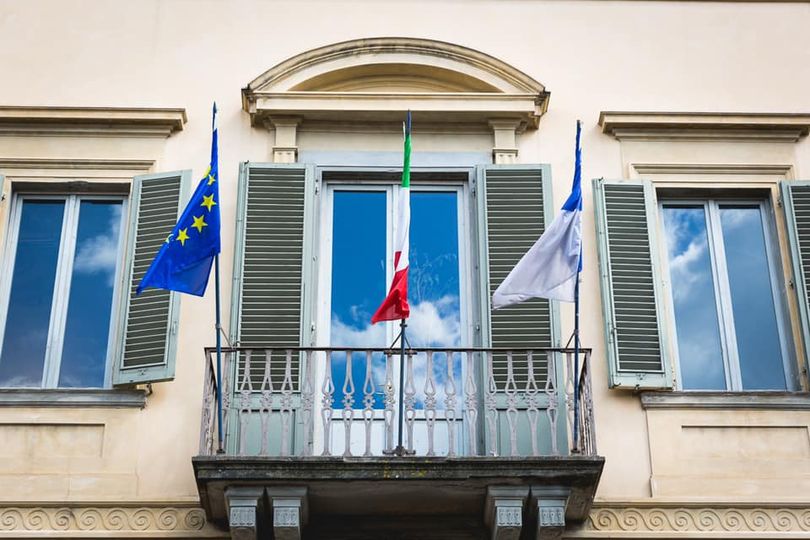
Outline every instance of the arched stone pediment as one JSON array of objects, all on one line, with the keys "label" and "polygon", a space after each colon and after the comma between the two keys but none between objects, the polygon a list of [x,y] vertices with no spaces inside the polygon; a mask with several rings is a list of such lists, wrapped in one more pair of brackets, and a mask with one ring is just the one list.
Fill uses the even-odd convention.
[{"label": "arched stone pediment", "polygon": [[548,94],[543,85],[519,70],[495,58],[475,50],[439,41],[409,38],[373,38],[343,42],[304,52],[277,65],[250,82],[243,90],[243,107],[251,116],[253,125],[266,125],[271,118],[294,117],[300,122],[317,121],[370,122],[401,121],[403,110],[410,110],[420,123],[447,123],[491,126],[493,122],[512,122],[518,132],[527,128],[535,128],[548,103]]}]

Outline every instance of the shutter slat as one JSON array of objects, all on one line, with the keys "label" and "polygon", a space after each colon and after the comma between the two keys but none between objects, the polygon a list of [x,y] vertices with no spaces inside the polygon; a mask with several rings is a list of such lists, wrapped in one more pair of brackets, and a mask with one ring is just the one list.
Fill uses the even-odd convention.
[{"label": "shutter slat", "polygon": [[136,194],[137,207],[131,210],[135,215],[132,233],[131,277],[126,315],[126,326],[123,337],[123,352],[114,377],[115,384],[167,380],[174,377],[174,355],[170,340],[175,339],[171,329],[175,315],[172,309],[172,292],[156,289],[148,289],[138,296],[134,295],[137,286],[177,220],[181,195],[186,185],[183,173],[168,173],[137,177],[133,190]]},{"label": "shutter slat", "polygon": [[781,183],[782,191],[782,198],[785,203],[785,218],[792,255],[792,267],[795,285],[795,291],[803,335],[805,356],[804,364],[807,368],[810,358],[810,190],[810,182],[804,181],[785,181]]},{"label": "shutter slat", "polygon": [[600,260],[603,275],[602,286],[606,291],[605,319],[607,324],[608,353],[611,370],[611,386],[619,385],[665,387],[670,386],[667,361],[659,324],[658,276],[653,237],[656,225],[650,214],[651,203],[648,199],[651,186],[641,182],[628,182],[618,183],[600,180],[594,182],[595,202],[600,213],[598,217]]},{"label": "shutter slat", "polygon": [[[239,331],[239,344],[246,347],[277,347],[296,346],[300,345],[301,304],[306,168],[274,167],[247,167],[247,179],[240,188],[247,189],[246,198]],[[258,391],[264,374],[264,358],[252,358],[250,377]],[[274,356],[271,368],[272,379],[278,386],[284,378],[284,356]],[[297,357],[293,363],[293,382],[298,385],[299,367]],[[244,357],[239,366],[240,378],[244,370]]]},{"label": "shutter slat", "polygon": [[[487,228],[490,297],[516,264],[543,233],[546,221],[542,169],[518,169],[492,168],[485,171]],[[492,346],[513,348],[517,350],[551,347],[552,341],[550,301],[543,299],[534,299],[520,304],[506,307],[491,312],[491,326]],[[528,377],[528,368],[525,355],[514,354],[513,359],[513,371],[517,388],[525,388]],[[505,388],[507,377],[507,358],[505,354],[495,354],[493,358],[493,369],[498,389]],[[538,384],[544,384],[547,373],[547,359],[544,355],[533,360]]]}]

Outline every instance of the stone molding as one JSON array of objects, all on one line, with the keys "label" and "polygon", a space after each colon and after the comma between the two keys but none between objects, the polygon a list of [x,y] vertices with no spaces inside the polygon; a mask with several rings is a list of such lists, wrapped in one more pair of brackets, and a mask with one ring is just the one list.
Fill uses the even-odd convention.
[{"label": "stone molding", "polygon": [[[281,62],[247,84],[242,92],[243,109],[250,114],[252,126],[266,126],[268,118],[276,116],[298,116],[305,125],[310,122],[393,124],[399,126],[405,110],[413,110],[415,122],[426,127],[437,123],[456,122],[472,127],[484,125],[491,120],[507,120],[517,122],[520,131],[537,128],[540,117],[547,111],[549,95],[544,86],[526,74],[499,59],[469,48],[434,40],[396,37],[383,37],[342,42],[304,52]],[[354,86],[346,87],[341,81],[355,81]],[[394,70],[391,66],[406,66]]]},{"label": "stone molding", "polygon": [[675,409],[720,409],[724,410],[737,409],[797,410],[810,410],[810,393],[802,392],[679,392],[641,392],[641,403],[643,408],[648,409],[658,408]]},{"label": "stone molding", "polygon": [[85,408],[89,407],[112,408],[144,408],[146,404],[146,391],[138,389],[133,390],[125,389],[32,389],[2,388],[0,392],[0,406],[10,407]]},{"label": "stone molding", "polygon": [[133,137],[152,137],[165,138],[182,129],[187,119],[185,108],[137,108],[101,107],[0,106],[0,135],[5,136]]},{"label": "stone molding", "polygon": [[161,504],[155,503],[140,505],[110,505],[106,503],[64,505],[32,505],[17,503],[0,503],[0,538],[27,535],[58,537],[92,536],[97,537],[152,537],[159,535],[178,537],[228,537],[227,533],[219,530],[207,522],[204,510],[196,505]]},{"label": "stone molding", "polygon": [[715,536],[721,535],[725,537],[739,535],[747,538],[806,537],[810,530],[810,504],[758,505],[737,504],[706,506],[673,503],[641,504],[622,506],[616,504],[596,503],[580,529],[568,531],[566,536],[575,537],[682,537],[711,534]]},{"label": "stone molding", "polygon": [[603,133],[611,135],[620,140],[631,140],[654,141],[658,140],[739,141],[795,142],[810,133],[810,114],[778,113],[725,113],[606,111],[601,111],[598,122]]}]

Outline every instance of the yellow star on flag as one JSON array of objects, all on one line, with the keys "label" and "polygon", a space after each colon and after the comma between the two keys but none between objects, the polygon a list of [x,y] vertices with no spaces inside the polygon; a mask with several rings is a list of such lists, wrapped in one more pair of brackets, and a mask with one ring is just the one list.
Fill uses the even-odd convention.
[{"label": "yellow star on flag", "polygon": [[200,206],[205,206],[208,210],[210,212],[212,207],[217,204],[214,200],[214,195],[212,194],[208,196],[203,195],[203,201]]},{"label": "yellow star on flag", "polygon": [[180,229],[178,233],[177,238],[176,240],[181,242],[181,246],[184,246],[185,241],[189,239],[190,238],[187,233],[187,228],[185,229]]},{"label": "yellow star on flag", "polygon": [[210,174],[208,174],[207,177],[208,177],[208,181],[207,185],[212,185],[216,180],[214,176]]},{"label": "yellow star on flag", "polygon": [[194,216],[193,218],[193,222],[192,227],[197,229],[199,233],[201,233],[203,228],[204,227],[208,226],[208,224],[204,222],[204,216],[200,216],[198,217]]}]

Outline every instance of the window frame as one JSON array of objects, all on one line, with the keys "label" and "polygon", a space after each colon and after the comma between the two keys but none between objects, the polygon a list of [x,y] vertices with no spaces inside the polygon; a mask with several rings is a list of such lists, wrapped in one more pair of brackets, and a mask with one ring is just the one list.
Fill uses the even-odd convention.
[{"label": "window frame", "polygon": [[[775,221],[776,217],[769,196],[725,196],[715,193],[711,193],[669,197],[660,195],[660,187],[657,194],[657,222],[662,240],[659,255],[662,261],[664,287],[667,291],[664,296],[667,329],[671,334],[670,345],[674,356],[675,380],[678,389],[689,392],[717,392],[710,389],[684,389],[681,368],[677,326],[675,320],[673,291],[663,210],[665,206],[702,206],[704,210],[708,246],[724,369],[725,387],[722,391],[741,392],[797,391],[799,387],[797,367],[791,360],[795,356],[788,302],[784,292],[783,263]],[[742,205],[759,208],[764,237],[765,255],[767,260],[785,381],[785,390],[763,390],[743,388],[730,288],[728,280],[728,271],[719,213],[720,207],[728,205]]]},{"label": "window frame", "polygon": [[[336,169],[318,169],[318,187],[320,207],[315,210],[317,225],[313,227],[317,257],[315,267],[317,292],[313,304],[314,312],[312,318],[316,346],[329,348],[331,339],[332,264],[334,196],[335,191],[361,191],[385,193],[386,239],[385,255],[386,261],[386,289],[394,275],[393,246],[395,235],[398,188],[401,182],[399,174],[391,175],[391,169],[353,167],[339,169],[341,173],[338,178],[329,178],[328,172]],[[471,188],[472,170],[464,169],[466,179],[441,179],[442,173],[457,174],[459,169],[412,169],[410,194],[421,192],[454,192],[457,197],[457,224],[459,268],[459,296],[461,347],[474,343],[476,326],[477,304],[483,300],[476,297],[478,293],[471,278],[476,268],[480,266],[479,255],[475,250],[478,245],[471,223],[475,219]],[[313,372],[316,387],[320,387],[325,377],[324,364],[316,363]],[[325,438],[323,423],[315,422],[313,440],[320,444]],[[387,344],[392,342],[397,333],[397,324],[387,323],[385,327]],[[462,432],[456,442],[459,451],[467,436],[467,428],[459,415],[458,422]],[[428,172],[437,176],[428,180],[414,179],[414,173]],[[466,378],[466,366],[462,363],[457,385],[461,385]],[[322,414],[322,404],[318,402],[314,411],[316,418]],[[395,358],[393,362],[394,373],[399,373],[399,360]],[[345,173],[357,172],[358,179],[345,178]],[[362,403],[355,403],[355,412],[362,411]],[[332,408],[338,412],[341,408],[336,402]],[[361,387],[363,383],[355,380],[355,385]],[[336,388],[343,382],[335,380]],[[379,178],[374,179],[374,173],[379,173]],[[334,422],[340,421],[336,414]],[[384,419],[380,417],[375,421],[380,422]]]},{"label": "window frame", "polygon": [[[16,257],[23,203],[27,200],[60,200],[65,201],[53,292],[48,327],[48,335],[40,387],[27,387],[31,389],[56,389],[69,390],[75,388],[59,387],[59,381],[73,267],[80,214],[80,205],[83,200],[105,200],[122,202],[119,234],[109,327],[102,389],[112,388],[113,367],[120,329],[119,315],[122,298],[122,280],[124,273],[124,256],[129,200],[128,195],[111,193],[107,194],[76,192],[40,192],[27,190],[13,192],[6,225],[7,229],[4,254],[0,267],[0,355],[3,347]],[[90,389],[98,387],[78,387],[74,390]]]}]

